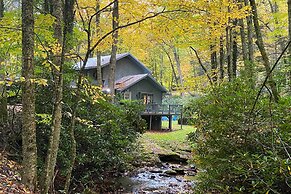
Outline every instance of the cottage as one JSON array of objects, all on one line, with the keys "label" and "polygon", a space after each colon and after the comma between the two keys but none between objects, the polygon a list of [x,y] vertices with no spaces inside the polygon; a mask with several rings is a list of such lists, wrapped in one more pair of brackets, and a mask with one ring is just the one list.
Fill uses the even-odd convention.
[{"label": "cottage", "polygon": [[[130,53],[117,54],[115,77],[115,93],[121,95],[124,99],[135,100],[140,100],[147,105],[145,112],[141,114],[147,121],[149,129],[161,129],[161,116],[167,116],[171,118],[173,114],[177,114],[176,107],[170,107],[166,108],[162,105],[161,107],[163,95],[167,92],[166,88],[154,79],[152,75],[150,70]],[[110,56],[101,56],[101,67],[103,86],[105,90],[108,86]],[[96,83],[96,71],[97,58],[89,58],[85,68],[85,74],[89,77]],[[76,69],[78,69],[82,66],[82,62],[76,63]]]}]

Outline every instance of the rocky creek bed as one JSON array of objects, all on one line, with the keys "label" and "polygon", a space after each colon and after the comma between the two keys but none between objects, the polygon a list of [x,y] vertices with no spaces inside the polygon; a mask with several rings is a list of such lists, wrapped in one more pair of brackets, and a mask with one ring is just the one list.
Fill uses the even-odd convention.
[{"label": "rocky creek bed", "polygon": [[[189,145],[186,141],[168,140],[158,141],[145,135],[141,140],[141,150],[136,154],[141,156],[139,158],[136,162],[136,169],[131,172],[128,172],[119,177],[115,182],[121,189],[116,193],[145,194],[179,194],[193,193],[193,188],[195,185],[195,181],[194,181],[197,170],[195,166],[188,163],[192,157],[191,149]],[[166,135],[169,133],[158,133],[158,135]],[[154,137],[158,132],[153,132]]]},{"label": "rocky creek bed", "polygon": [[138,169],[133,172],[125,173],[124,176],[117,179],[118,184],[123,188],[119,191],[123,193],[146,194],[168,194],[189,193],[193,193],[192,189],[195,184],[193,179],[197,172],[196,166],[192,165],[188,165],[185,158],[181,158],[177,156],[173,155],[165,156],[167,155],[160,155],[159,157],[162,162],[158,164],[150,167],[146,166]]}]

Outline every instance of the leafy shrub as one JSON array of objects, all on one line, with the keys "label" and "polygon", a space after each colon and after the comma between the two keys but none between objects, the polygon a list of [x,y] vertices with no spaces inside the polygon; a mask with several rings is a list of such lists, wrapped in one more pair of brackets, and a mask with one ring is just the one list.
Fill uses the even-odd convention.
[{"label": "leafy shrub", "polygon": [[[109,176],[113,176],[126,169],[131,158],[131,151],[136,147],[136,140],[145,129],[145,121],[140,117],[140,113],[143,107],[137,102],[124,101],[122,104],[112,104],[106,95],[101,92],[100,89],[85,84],[82,89],[80,100],[76,99],[75,91],[68,87],[64,87],[63,111],[62,128],[61,133],[60,148],[58,152],[57,169],[59,172],[55,182],[57,182],[56,189],[63,189],[64,180],[70,161],[70,156],[71,142],[69,133],[69,129],[71,121],[71,113],[78,101],[78,107],[75,131],[75,136],[77,144],[77,156],[72,176],[72,187],[76,187],[83,188],[80,185],[91,188],[95,188],[96,184]],[[40,88],[41,91],[37,93],[37,134],[39,161],[40,171],[44,163],[47,151],[50,132],[52,105],[51,103],[51,93],[48,88]]]},{"label": "leafy shrub", "polygon": [[189,139],[193,142],[195,149],[194,160],[201,170],[198,174],[198,183],[195,190],[199,193],[215,192],[230,193],[242,192],[245,193],[264,193],[268,192],[277,193],[286,193],[290,192],[290,152],[291,150],[289,145],[291,132],[291,116],[290,111],[291,99],[281,99],[277,105],[270,102],[268,96],[263,96],[259,101],[254,112],[251,114],[251,110],[257,93],[246,83],[239,79],[231,83],[224,84],[215,88],[205,96],[193,102],[191,107],[196,116],[194,120],[197,126],[197,131],[189,135]]}]

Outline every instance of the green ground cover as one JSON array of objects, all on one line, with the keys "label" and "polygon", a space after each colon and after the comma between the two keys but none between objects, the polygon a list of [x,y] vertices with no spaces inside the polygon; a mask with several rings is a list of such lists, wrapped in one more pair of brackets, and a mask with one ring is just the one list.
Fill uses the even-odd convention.
[{"label": "green ground cover", "polygon": [[[154,131],[149,131],[144,134],[143,137],[144,138],[150,139],[160,144],[167,143],[185,143],[187,138],[187,135],[191,132],[195,131],[197,129],[193,126],[187,125],[183,125],[181,130],[181,126],[176,122],[178,121],[173,121],[173,126],[172,124],[173,130],[171,131],[162,132]],[[162,125],[163,127],[167,127],[168,125],[168,121],[163,121]]]},{"label": "green ground cover", "polygon": [[[144,160],[149,160],[156,161],[157,159],[157,155],[160,154],[171,154],[175,153],[188,158],[189,155],[191,150],[190,142],[188,141],[187,140],[187,135],[191,132],[195,131],[197,129],[193,126],[187,125],[183,125],[182,130],[179,124],[178,124],[177,121],[173,122],[173,130],[171,131],[160,131],[162,132],[154,131],[148,131],[142,135],[140,139],[139,139],[141,144],[143,148],[143,152],[147,159]],[[168,126],[168,121],[163,121],[163,126]]]}]

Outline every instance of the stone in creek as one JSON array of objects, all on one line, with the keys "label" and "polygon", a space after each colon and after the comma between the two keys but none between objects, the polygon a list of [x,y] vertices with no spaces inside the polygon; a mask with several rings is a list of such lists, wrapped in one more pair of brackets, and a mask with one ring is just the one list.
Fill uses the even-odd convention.
[{"label": "stone in creek", "polygon": [[178,175],[185,175],[185,170],[181,168],[174,168],[173,170],[177,172]]},{"label": "stone in creek", "polygon": [[170,175],[177,175],[177,172],[173,170],[167,170],[163,173]]},{"label": "stone in creek", "polygon": [[150,169],[149,172],[154,173],[161,173],[164,172],[160,169]]},{"label": "stone in creek", "polygon": [[171,153],[173,154],[159,154],[159,158],[162,162],[166,162],[179,163],[186,164],[188,159],[186,158],[184,158],[179,155],[175,153]]},{"label": "stone in creek", "polygon": [[160,173],[159,176],[166,177],[170,177],[170,175],[164,173]]},{"label": "stone in creek", "polygon": [[151,178],[149,179],[153,179],[157,178],[153,175],[149,177]]}]

